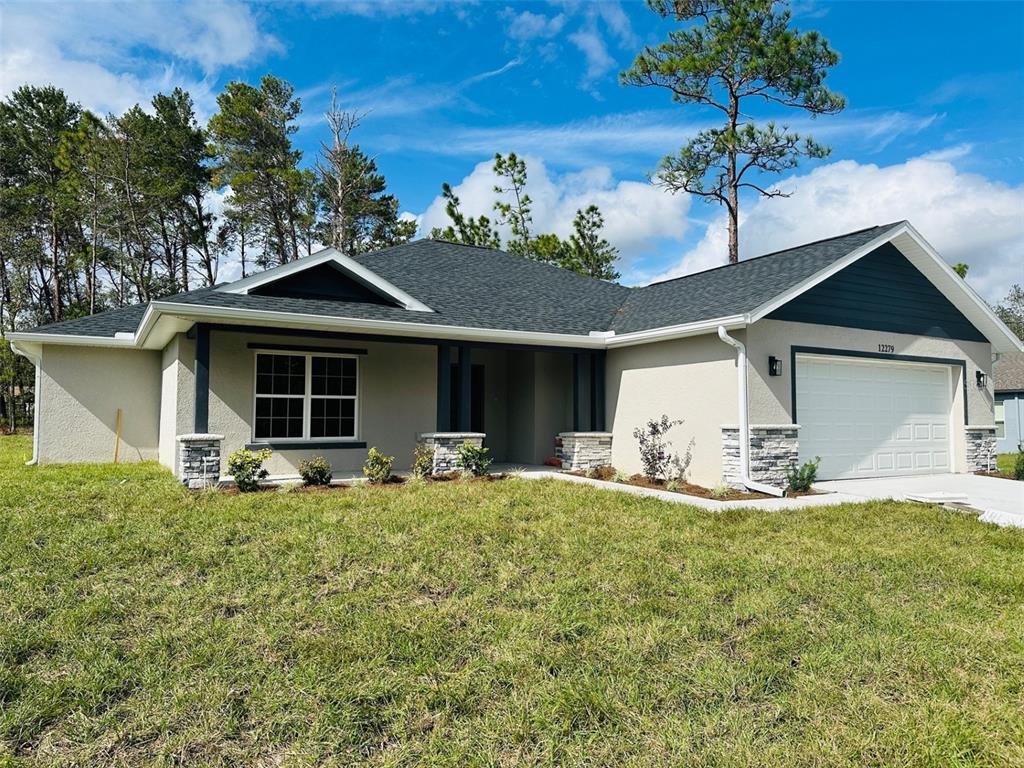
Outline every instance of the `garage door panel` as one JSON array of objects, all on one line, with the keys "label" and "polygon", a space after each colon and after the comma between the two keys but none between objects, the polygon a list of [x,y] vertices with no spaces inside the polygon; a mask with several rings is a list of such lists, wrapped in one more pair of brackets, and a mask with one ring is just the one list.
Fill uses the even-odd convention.
[{"label": "garage door panel", "polygon": [[822,479],[943,472],[950,470],[949,425],[951,402],[951,384],[948,367],[866,360],[797,356],[797,411],[800,424],[800,447],[801,461],[821,456],[819,475]]}]

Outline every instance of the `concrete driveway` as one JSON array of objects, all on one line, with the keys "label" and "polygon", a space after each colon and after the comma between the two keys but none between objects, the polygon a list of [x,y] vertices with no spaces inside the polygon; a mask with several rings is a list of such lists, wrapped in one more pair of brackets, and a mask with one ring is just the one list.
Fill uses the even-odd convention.
[{"label": "concrete driveway", "polygon": [[868,500],[884,499],[925,501],[965,505],[982,512],[981,521],[1024,528],[1024,482],[967,474],[941,474],[937,475],[826,481],[816,483],[814,487]]}]

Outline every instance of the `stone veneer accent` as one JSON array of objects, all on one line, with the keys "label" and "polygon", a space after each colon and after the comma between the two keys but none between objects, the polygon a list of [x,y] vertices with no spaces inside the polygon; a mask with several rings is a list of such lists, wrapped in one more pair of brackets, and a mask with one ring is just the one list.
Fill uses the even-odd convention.
[{"label": "stone veneer accent", "polygon": [[[782,488],[787,486],[785,470],[791,463],[798,463],[798,435],[799,425],[788,424],[784,425],[750,425],[749,462],[751,480]],[[722,428],[722,440],[723,482],[732,487],[742,487],[740,468],[739,426],[725,424]]]},{"label": "stone veneer accent", "polygon": [[178,478],[190,489],[198,490],[218,485],[220,477],[221,453],[221,441],[225,439],[223,435],[199,433],[176,436],[179,445],[178,458]]},{"label": "stone veneer accent", "polygon": [[995,426],[969,426],[965,426],[966,460],[968,472],[990,472],[996,470],[996,443]]},{"label": "stone veneer accent", "polygon": [[482,446],[486,433],[466,432],[431,432],[418,435],[418,443],[433,448],[433,465],[432,474],[440,474],[459,470],[457,449],[466,442],[478,447]]},{"label": "stone veneer accent", "polygon": [[555,456],[561,460],[562,469],[584,471],[603,466],[611,466],[612,456],[612,433],[606,432],[563,432],[558,434],[555,446]]}]

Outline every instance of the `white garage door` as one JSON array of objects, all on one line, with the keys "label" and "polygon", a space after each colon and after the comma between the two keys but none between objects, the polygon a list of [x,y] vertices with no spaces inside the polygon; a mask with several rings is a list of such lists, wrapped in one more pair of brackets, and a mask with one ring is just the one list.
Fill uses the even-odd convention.
[{"label": "white garage door", "polygon": [[798,355],[796,369],[796,399],[801,462],[820,455],[819,479],[830,479],[951,472],[950,430],[952,379],[949,366]]}]

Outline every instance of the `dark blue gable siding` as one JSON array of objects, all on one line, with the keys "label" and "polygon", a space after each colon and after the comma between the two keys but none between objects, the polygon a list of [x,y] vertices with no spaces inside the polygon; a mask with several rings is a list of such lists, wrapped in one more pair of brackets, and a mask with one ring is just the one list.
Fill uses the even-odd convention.
[{"label": "dark blue gable siding", "polygon": [[251,294],[292,298],[331,300],[388,305],[394,304],[353,279],[330,263],[324,263],[251,290]]},{"label": "dark blue gable siding", "polygon": [[838,326],[960,340],[985,341],[984,337],[954,305],[891,244],[887,243],[768,315],[770,319]]}]

